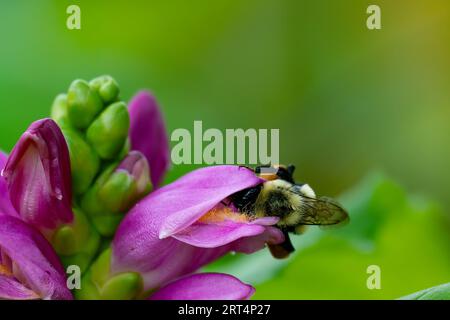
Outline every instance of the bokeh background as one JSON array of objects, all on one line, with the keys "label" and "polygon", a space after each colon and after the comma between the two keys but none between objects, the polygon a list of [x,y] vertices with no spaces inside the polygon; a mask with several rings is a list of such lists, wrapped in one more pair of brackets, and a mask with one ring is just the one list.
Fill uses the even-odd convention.
[{"label": "bokeh background", "polygon": [[[352,222],[339,230],[327,231],[312,229],[305,235],[293,238],[299,250],[287,260],[274,261],[266,249],[253,256],[229,256],[208,268],[232,273],[256,285],[259,299],[345,299],[396,298],[431,286],[450,281],[450,169],[450,3],[446,0],[415,1],[407,0],[392,1],[332,0],[309,1],[293,0],[227,0],[111,1],[42,0],[38,1],[0,1],[0,148],[8,152],[31,121],[48,116],[54,95],[66,90],[74,78],[88,79],[107,73],[115,77],[121,86],[123,98],[127,100],[140,88],[152,88],[163,108],[169,132],[177,128],[192,128],[194,120],[202,120],[204,128],[280,128],[281,162],[297,164],[296,179],[310,183],[317,193],[338,197],[350,211]],[[382,30],[371,31],[366,28],[366,9],[369,4],[378,4],[382,11]],[[71,31],[66,28],[66,9],[71,3],[81,6],[82,29]],[[382,290],[368,290],[366,268],[372,264],[380,265],[382,273]],[[168,183],[193,168],[186,165],[173,166],[167,178]]]}]

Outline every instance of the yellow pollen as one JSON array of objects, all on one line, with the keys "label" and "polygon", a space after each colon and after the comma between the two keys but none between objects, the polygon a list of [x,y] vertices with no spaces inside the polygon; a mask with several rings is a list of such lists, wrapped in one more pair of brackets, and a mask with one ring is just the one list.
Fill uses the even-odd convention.
[{"label": "yellow pollen", "polygon": [[198,220],[199,222],[208,223],[215,223],[222,222],[226,220],[230,220],[238,222],[249,222],[249,217],[244,214],[233,211],[229,208],[226,207],[222,208],[218,208],[220,209],[215,208],[209,211]]},{"label": "yellow pollen", "polygon": [[10,276],[14,275],[13,274],[9,268],[5,266],[0,264],[0,275]]}]

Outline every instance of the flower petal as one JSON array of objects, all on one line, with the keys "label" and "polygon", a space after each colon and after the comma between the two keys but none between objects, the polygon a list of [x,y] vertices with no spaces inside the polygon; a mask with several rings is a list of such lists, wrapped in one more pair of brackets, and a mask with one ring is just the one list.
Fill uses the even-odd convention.
[{"label": "flower petal", "polygon": [[149,298],[152,300],[240,300],[249,299],[255,291],[253,287],[242,282],[238,279],[230,275],[217,273],[201,273],[188,276],[174,281],[160,289]]},{"label": "flower petal", "polygon": [[39,299],[39,297],[36,293],[31,290],[27,288],[22,284],[13,278],[0,274],[0,299],[17,300],[24,300]]},{"label": "flower petal", "polygon": [[4,167],[6,163],[8,156],[8,155],[0,150],[0,169],[1,171]]},{"label": "flower petal", "polygon": [[71,178],[69,154],[65,139],[58,125],[52,119],[43,119],[33,123],[22,136],[12,151],[2,173],[7,181],[11,202],[23,220],[38,228],[53,229],[61,223],[67,223],[72,221],[73,217],[71,206],[72,195],[71,190]]},{"label": "flower petal", "polygon": [[[138,203],[127,215],[120,225],[113,240],[111,270],[113,274],[124,272],[139,272],[144,279],[144,290],[148,290],[162,285],[173,279],[193,272],[202,266],[222,256],[228,252],[236,250],[249,253],[262,248],[266,241],[282,241],[284,237],[279,232],[267,231],[275,228],[266,225],[274,224],[277,220],[273,218],[264,218],[238,225],[228,226],[233,229],[232,236],[228,235],[222,225],[203,225],[204,231],[195,225],[196,221],[230,195],[243,189],[251,187],[262,182],[252,171],[242,167],[234,166],[213,166],[194,171],[174,182],[155,191]],[[175,238],[192,224],[198,233],[190,238],[180,236],[180,241]],[[166,238],[161,239],[161,230],[166,233]],[[192,246],[189,242],[200,246]],[[206,246],[202,241],[209,242]]]},{"label": "flower petal", "polygon": [[[10,200],[9,195],[8,189],[6,181],[4,177],[0,176],[0,215],[5,214],[14,216],[18,216],[18,214],[12,205]],[[2,171],[7,161],[7,155],[1,151],[0,152],[0,172]]]},{"label": "flower petal", "polygon": [[170,162],[169,157],[169,142],[162,114],[156,101],[153,95],[147,91],[142,91],[133,97],[129,104],[130,124],[130,134],[131,150],[136,150],[141,152],[146,156],[150,166],[152,183],[155,188],[160,185],[167,170],[168,170]]},{"label": "flower petal", "polygon": [[264,248],[266,244],[279,244],[285,241],[285,237],[283,233],[280,229],[274,227],[266,227],[263,233],[252,237],[248,237],[242,238],[236,241],[232,244],[233,248],[233,251],[235,251],[248,254],[253,253],[259,250]]},{"label": "flower petal", "polygon": [[146,291],[156,288],[178,277],[194,272],[202,266],[207,264],[222,256],[228,252],[234,249],[231,245],[217,248],[206,249],[194,247],[172,238],[160,240],[155,232],[150,228],[146,230],[141,228],[133,232],[130,231],[130,236],[126,237],[115,236],[113,247],[111,263],[111,275],[119,274],[125,272],[137,272],[142,276],[143,282],[143,289]]},{"label": "flower petal", "polygon": [[[0,248],[2,256],[6,256],[11,260],[16,278],[20,279],[21,283],[30,290],[38,295],[41,299],[72,299],[71,291],[67,290],[64,270],[56,254],[49,243],[38,231],[16,218],[4,215],[0,217]],[[8,283],[10,295],[12,289],[10,281],[3,279],[4,283]],[[20,291],[20,286],[16,285],[15,288]],[[3,294],[0,290],[0,298]]]},{"label": "flower petal", "polygon": [[202,248],[215,248],[232,242],[241,238],[259,235],[265,231],[265,227],[257,224],[247,223],[242,223],[228,220],[220,223],[211,224],[207,223],[195,223],[182,231],[172,236],[174,238],[185,243]]},{"label": "flower petal", "polygon": [[212,166],[196,170],[184,176],[173,183],[152,194],[149,198],[147,202],[152,202],[153,206],[157,203],[166,208],[157,208],[165,211],[166,215],[160,229],[159,234],[160,238],[165,238],[174,234],[184,229],[193,223],[223,200],[235,192],[257,185],[263,181],[259,178],[250,170],[243,167],[228,165],[222,166]]}]

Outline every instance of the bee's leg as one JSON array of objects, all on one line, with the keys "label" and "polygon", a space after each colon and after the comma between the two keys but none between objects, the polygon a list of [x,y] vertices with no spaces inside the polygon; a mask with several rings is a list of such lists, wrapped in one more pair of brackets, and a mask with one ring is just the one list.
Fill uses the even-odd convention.
[{"label": "bee's leg", "polygon": [[307,225],[297,225],[299,226],[295,227],[294,232],[295,234],[299,235],[303,234],[307,231],[308,227]]},{"label": "bee's leg", "polygon": [[285,240],[283,243],[275,245],[269,245],[269,248],[271,253],[274,258],[281,259],[287,258],[290,254],[291,253],[295,251],[295,249],[293,246],[288,233],[287,231],[283,231],[284,237],[285,235]]},{"label": "bee's leg", "polygon": [[230,203],[227,203],[223,200],[219,203],[223,204],[223,205],[228,207],[229,205],[230,207],[231,201],[228,202]]}]

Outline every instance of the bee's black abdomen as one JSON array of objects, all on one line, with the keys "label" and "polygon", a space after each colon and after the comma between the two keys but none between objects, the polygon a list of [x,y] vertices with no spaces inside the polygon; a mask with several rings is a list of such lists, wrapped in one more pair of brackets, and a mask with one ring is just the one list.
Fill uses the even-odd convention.
[{"label": "bee's black abdomen", "polygon": [[231,199],[234,205],[239,211],[244,212],[250,214],[254,214],[255,208],[255,203],[258,196],[261,191],[262,185],[259,185],[254,187],[242,190],[232,195],[231,194]]}]

